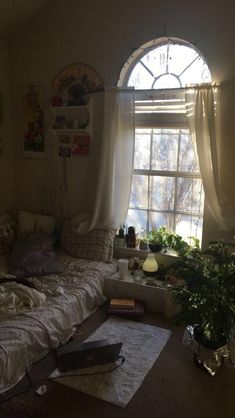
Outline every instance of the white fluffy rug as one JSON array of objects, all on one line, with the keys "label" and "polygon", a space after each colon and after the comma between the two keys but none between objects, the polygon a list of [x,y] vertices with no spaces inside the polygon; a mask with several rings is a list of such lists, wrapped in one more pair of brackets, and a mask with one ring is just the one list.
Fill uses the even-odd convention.
[{"label": "white fluffy rug", "polygon": [[[56,381],[72,388],[121,407],[125,407],[133,397],[169,339],[171,331],[142,323],[113,316],[104,322],[86,341],[90,341],[107,338],[110,343],[115,342],[123,342],[121,353],[125,358],[125,362],[118,368],[110,372],[101,374],[86,376],[71,376],[65,377],[66,373]],[[107,365],[97,366],[88,369],[81,369],[74,372],[69,372],[66,374],[79,373],[93,373],[112,369],[113,363]],[[52,378],[61,375],[57,369],[51,375]]]}]

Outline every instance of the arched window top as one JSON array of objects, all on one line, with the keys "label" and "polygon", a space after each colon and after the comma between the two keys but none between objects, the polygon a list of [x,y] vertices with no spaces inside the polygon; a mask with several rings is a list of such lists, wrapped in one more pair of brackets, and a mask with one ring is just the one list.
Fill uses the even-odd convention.
[{"label": "arched window top", "polygon": [[198,49],[190,43],[177,38],[163,37],[152,41],[145,44],[135,51],[129,58],[122,69],[118,83],[119,86],[133,86],[137,89],[172,89],[179,88],[194,84],[209,83],[211,79],[210,71],[204,58]]}]

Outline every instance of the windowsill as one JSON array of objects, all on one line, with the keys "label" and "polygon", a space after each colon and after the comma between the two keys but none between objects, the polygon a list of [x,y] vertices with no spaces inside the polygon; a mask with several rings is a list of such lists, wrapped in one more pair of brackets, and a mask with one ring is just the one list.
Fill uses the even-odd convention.
[{"label": "windowsill", "polygon": [[152,287],[157,288],[162,288],[166,289],[167,287],[164,282],[165,281],[150,278],[144,276],[142,272],[140,270],[140,274],[141,278],[137,280],[137,278],[130,272],[132,271],[128,271],[127,277],[124,279],[120,279],[120,277],[119,272],[114,273],[110,278],[110,279],[115,280],[122,283],[131,283],[136,285]]},{"label": "windowsill", "polygon": [[[150,252],[151,254],[151,251],[147,250],[140,250],[136,248],[122,247],[116,247],[115,245],[114,250],[114,257],[118,259],[121,258],[129,258],[138,257],[141,259],[145,259]],[[169,251],[166,253],[161,252],[155,253],[154,254],[158,264],[164,267],[167,267],[174,263],[180,259],[180,256],[179,256],[175,253]]]}]

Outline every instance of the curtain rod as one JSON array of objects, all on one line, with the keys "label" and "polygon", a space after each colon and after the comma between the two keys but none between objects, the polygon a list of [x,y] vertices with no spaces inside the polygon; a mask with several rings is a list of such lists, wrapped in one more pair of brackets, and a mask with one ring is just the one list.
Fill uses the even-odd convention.
[{"label": "curtain rod", "polygon": [[[175,91],[183,91],[192,89],[196,87],[200,89],[200,88],[211,87],[215,87],[219,88],[221,86],[217,83],[206,83],[202,84],[197,84],[195,85],[182,87],[176,88],[148,89],[135,89],[134,87],[130,86],[131,87],[125,86],[120,87],[118,86],[112,86],[107,88],[114,89],[118,88],[117,89],[126,91],[126,89],[133,89],[134,92],[148,92],[150,93],[154,91],[154,92],[158,92]],[[92,92],[89,92],[85,93],[86,95],[91,94],[103,92],[105,91],[106,87],[100,89],[98,89]]]}]

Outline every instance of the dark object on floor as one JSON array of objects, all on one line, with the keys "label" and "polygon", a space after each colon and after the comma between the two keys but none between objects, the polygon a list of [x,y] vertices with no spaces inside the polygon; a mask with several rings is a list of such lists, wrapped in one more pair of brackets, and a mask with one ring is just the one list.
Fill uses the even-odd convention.
[{"label": "dark object on floor", "polygon": [[127,306],[119,307],[109,306],[108,308],[108,312],[109,314],[122,316],[126,318],[134,319],[138,319],[142,317],[144,315],[145,309],[145,303],[142,301],[135,300],[135,304],[134,307],[125,307]]},{"label": "dark object on floor", "polygon": [[60,371],[64,372],[72,370],[81,369],[97,365],[113,362],[117,360],[122,346],[122,343],[109,344],[107,339],[102,340],[92,341],[81,343],[71,342],[60,347],[56,349],[57,358]]},{"label": "dark object on floor", "polygon": [[26,403],[21,400],[14,398],[10,400],[5,402],[1,402],[0,405],[0,418],[60,418],[59,416],[49,412],[43,409],[36,407]]}]

